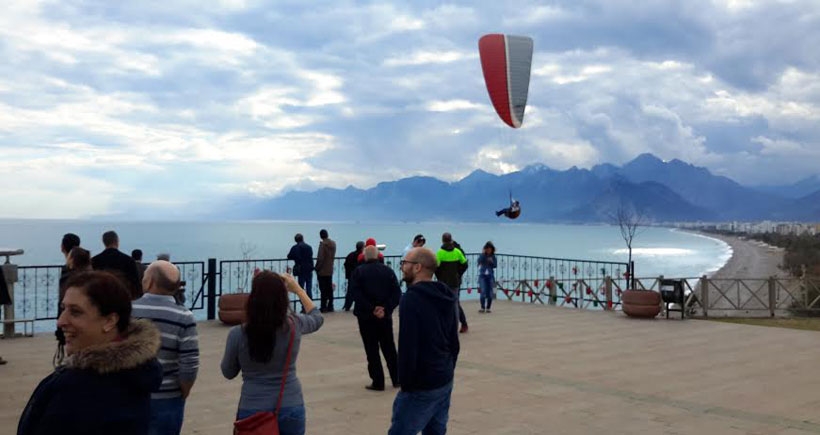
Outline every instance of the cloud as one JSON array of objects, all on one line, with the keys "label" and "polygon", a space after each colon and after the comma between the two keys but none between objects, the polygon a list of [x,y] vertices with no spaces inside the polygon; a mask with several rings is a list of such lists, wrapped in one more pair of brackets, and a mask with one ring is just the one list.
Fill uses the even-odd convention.
[{"label": "cloud", "polygon": [[[209,205],[241,194],[273,196],[292,188],[372,186],[379,181],[424,174],[452,180],[479,168],[503,174],[540,161],[555,169],[625,162],[646,151],[665,159],[679,158],[750,184],[793,181],[817,173],[815,150],[820,149],[820,11],[813,0],[694,0],[690,2],[603,0],[504,3],[481,1],[468,5],[387,2],[364,4],[323,0],[311,3],[283,0],[274,7],[257,0],[109,2],[36,0],[6,4],[0,25],[0,170],[22,181],[0,191],[0,202],[16,206],[0,216],[70,217],[113,214],[141,208],[141,217],[170,212],[165,194],[172,185],[183,209],[206,211]],[[530,35],[535,42],[528,106],[522,128],[511,130],[498,119],[487,95],[477,51],[478,37],[493,32]]]}]

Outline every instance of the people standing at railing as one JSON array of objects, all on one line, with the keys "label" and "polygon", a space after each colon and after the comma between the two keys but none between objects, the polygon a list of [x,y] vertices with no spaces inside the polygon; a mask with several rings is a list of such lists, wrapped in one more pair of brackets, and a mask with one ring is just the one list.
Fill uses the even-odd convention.
[{"label": "people standing at railing", "polygon": [[410,244],[405,247],[402,255],[403,257],[412,249],[418,247],[422,247],[426,244],[426,240],[422,234],[417,234],[413,239]]},{"label": "people standing at railing", "polygon": [[[379,247],[375,239],[371,237],[371,238],[366,239],[365,243],[365,247],[369,246],[373,246],[379,248]],[[363,252],[358,255],[357,260],[359,264],[365,263],[364,254]],[[378,261],[384,265],[385,259],[384,261],[384,256],[380,251],[378,254]],[[384,247],[380,248],[384,250]]]},{"label": "people standing at railing", "polygon": [[151,395],[150,434],[180,434],[183,421],[185,404],[196,379],[199,366],[199,348],[197,326],[193,313],[177,302],[175,296],[180,286],[180,272],[177,267],[167,261],[155,261],[147,267],[143,280],[144,296],[133,302],[132,317],[151,320],[161,332],[161,347],[157,356],[162,365],[164,375],[160,389]]},{"label": "people standing at railing", "polygon": [[327,230],[323,229],[320,232],[320,242],[318,250],[315,268],[320,292],[320,312],[325,313],[334,311],[333,300],[333,285],[332,280],[336,250],[336,242],[329,238]]},{"label": "people standing at railing", "polygon": [[129,289],[132,296],[132,300],[137,299],[142,296],[142,285],[138,277],[138,273],[136,265],[132,258],[119,250],[119,237],[115,231],[108,231],[103,234],[102,239],[105,250],[92,258],[92,265],[95,270],[113,272],[121,278]]},{"label": "people standing at railing", "polygon": [[[74,246],[67,255],[66,264],[66,271],[61,275],[58,292],[58,319],[62,312],[62,302],[67,288],[66,285],[70,277],[83,272],[92,271],[90,252],[78,246]],[[55,367],[61,364],[65,355],[64,351],[65,341],[64,331],[58,326],[55,333],[58,344],[53,359],[53,363]]]},{"label": "people standing at railing", "polygon": [[[456,295],[457,300],[460,299],[460,288],[462,275],[466,272],[468,266],[466,258],[461,250],[454,243],[452,236],[449,232],[442,233],[442,245],[436,254],[436,258],[438,266],[435,272],[436,278],[450,287]],[[468,332],[468,326],[465,314],[461,306],[459,301],[458,305],[459,315],[459,320],[461,324],[459,332],[464,333]]]},{"label": "people standing at railing", "polygon": [[[247,305],[247,320],[245,324],[233,327],[229,332],[221,365],[222,374],[228,379],[232,379],[242,372],[243,381],[236,419],[240,420],[260,412],[275,411],[277,404],[277,396],[282,385],[284,390],[277,418],[281,435],[304,434],[306,417],[301,385],[295,370],[302,336],[316,331],[323,325],[323,317],[307,294],[290,274],[280,275],[270,271],[263,271],[253,278],[251,291]],[[307,313],[295,314],[289,311],[288,291],[298,296]],[[289,355],[288,375],[283,377],[284,367]]]},{"label": "people standing at railing", "polygon": [[453,387],[454,372],[460,348],[458,333],[457,298],[446,284],[431,280],[437,265],[436,256],[427,248],[413,248],[401,262],[402,278],[409,286],[400,303],[400,316],[398,360],[398,375],[401,388],[394,401],[389,435],[444,434],[446,430]]},{"label": "people standing at railing", "polygon": [[[137,268],[139,282],[142,283],[145,271],[147,267],[143,262],[143,253],[141,249],[134,249],[131,253],[131,257],[134,261]],[[170,259],[164,261],[170,262]]]},{"label": "people standing at railing", "polygon": [[353,305],[353,299],[350,290],[350,280],[353,272],[359,264],[357,258],[363,251],[365,245],[363,241],[358,241],[356,244],[355,250],[348,253],[344,261],[345,275],[347,282],[344,307],[343,307],[345,311],[349,311]]},{"label": "people standing at railing", "polygon": [[[5,278],[2,266],[0,268],[0,310],[3,310],[3,305],[8,305],[12,303],[12,299]],[[1,357],[0,358],[0,365],[4,365],[8,362]]]},{"label": "people standing at railing", "polygon": [[360,333],[366,354],[368,373],[372,381],[370,385],[365,386],[368,390],[381,391],[385,390],[385,380],[379,351],[380,347],[385,360],[393,386],[398,388],[399,384],[397,368],[397,353],[393,334],[392,313],[399,303],[401,292],[396,275],[391,268],[378,262],[378,249],[374,246],[369,246],[364,249],[365,263],[355,268],[350,281],[350,291],[355,301],[354,314],[357,318]]},{"label": "people standing at railing", "polygon": [[[59,280],[59,287],[61,294],[64,290],[64,285],[70,273],[69,266],[69,254],[74,247],[79,247],[81,243],[78,235],[71,233],[66,233],[63,237],[61,243],[61,252],[64,256],[65,260],[65,264],[62,266],[61,273]],[[60,305],[63,297],[59,297],[57,302],[58,304],[58,310],[57,317],[62,313],[62,309]]]},{"label": "people standing at railing", "polygon": [[[294,237],[295,245],[292,246],[286,258],[295,262],[291,273],[297,278],[299,286],[303,288],[310,299],[312,299],[312,279],[314,267],[313,258],[313,251],[311,246],[304,242],[302,233],[297,233]],[[302,312],[305,313],[305,308],[303,305]]]},{"label": "people standing at railing", "polygon": [[67,289],[63,302],[65,309],[56,322],[65,332],[67,357],[64,365],[57,368],[37,386],[21,415],[17,431],[17,435],[48,434],[120,434],[143,435],[148,433],[151,392],[159,388],[162,380],[162,367],[156,358],[160,343],[160,332],[150,321],[132,319],[130,293],[123,282],[109,272],[90,271],[72,276],[66,283]]},{"label": "people standing at railing", "polygon": [[490,240],[484,244],[482,253],[478,257],[480,300],[481,308],[478,313],[491,313],[491,307],[494,296],[494,284],[495,282],[494,271],[497,266],[497,262],[495,254],[495,246]]}]

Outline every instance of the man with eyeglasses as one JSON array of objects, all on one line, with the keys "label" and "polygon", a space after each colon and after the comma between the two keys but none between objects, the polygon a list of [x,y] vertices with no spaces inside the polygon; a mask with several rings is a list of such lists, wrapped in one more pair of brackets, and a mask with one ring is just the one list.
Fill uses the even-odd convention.
[{"label": "man with eyeglasses", "polygon": [[420,432],[427,434],[445,434],[448,419],[455,367],[460,347],[458,333],[458,309],[455,295],[448,286],[432,279],[437,266],[435,254],[428,249],[419,247],[410,250],[400,263],[403,279],[409,286],[400,303],[400,313],[398,369],[401,390],[395,398],[389,435],[414,435]]}]

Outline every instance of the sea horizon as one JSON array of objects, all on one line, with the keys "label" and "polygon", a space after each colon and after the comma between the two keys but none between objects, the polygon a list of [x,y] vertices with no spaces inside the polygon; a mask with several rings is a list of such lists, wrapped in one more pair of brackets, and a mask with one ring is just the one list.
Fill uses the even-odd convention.
[{"label": "sea horizon", "polygon": [[[22,256],[11,257],[16,265],[55,265],[65,262],[58,247],[63,233],[72,232],[81,237],[83,247],[95,254],[102,250],[101,234],[109,230],[117,231],[120,237],[120,250],[129,254],[133,248],[144,251],[144,261],[150,262],[160,253],[169,253],[175,261],[202,261],[212,257],[220,260],[285,258],[297,232],[302,233],[306,242],[313,246],[315,255],[319,242],[318,231],[326,228],[337,243],[336,257],[343,257],[354,248],[356,241],[372,237],[385,246],[384,255],[400,255],[415,234],[424,234],[428,242],[426,247],[437,250],[441,233],[450,231],[466,252],[479,252],[486,241],[493,241],[499,253],[543,257],[603,261],[627,262],[627,249],[617,225],[594,224],[498,223],[437,221],[419,222],[370,221],[257,220],[172,220],[32,219],[0,219],[0,247],[25,250]],[[633,258],[638,276],[697,276],[717,270],[728,262],[732,254],[731,247],[723,241],[698,233],[669,227],[648,226],[641,228],[633,243]]]}]

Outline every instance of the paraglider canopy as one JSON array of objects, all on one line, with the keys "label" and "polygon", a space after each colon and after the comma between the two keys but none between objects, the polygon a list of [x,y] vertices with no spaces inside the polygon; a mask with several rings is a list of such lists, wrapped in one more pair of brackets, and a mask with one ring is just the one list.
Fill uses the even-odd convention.
[{"label": "paraglider canopy", "polygon": [[496,111],[502,121],[514,129],[522,126],[527,99],[533,49],[533,39],[525,36],[516,36],[500,34],[489,34],[481,37],[479,41],[479,49],[485,83],[491,100]]}]

